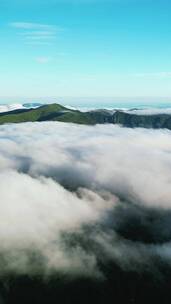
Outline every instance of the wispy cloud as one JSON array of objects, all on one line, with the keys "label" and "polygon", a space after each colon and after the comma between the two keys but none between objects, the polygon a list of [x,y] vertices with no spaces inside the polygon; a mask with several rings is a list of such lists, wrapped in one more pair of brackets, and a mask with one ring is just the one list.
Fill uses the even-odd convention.
[{"label": "wispy cloud", "polygon": [[47,31],[43,30],[38,30],[40,31],[28,31],[20,33],[20,35],[24,36],[25,37],[33,37],[38,38],[40,37],[45,38],[43,37],[48,38],[52,38],[56,37],[56,30],[51,30]]},{"label": "wispy cloud", "polygon": [[[155,72],[145,72],[123,73],[114,73],[110,74],[110,77],[113,78],[136,78],[153,79],[167,79],[171,78],[171,71],[159,71]],[[96,76],[97,78],[97,75]]]},{"label": "wispy cloud", "polygon": [[169,78],[171,77],[171,73],[170,71],[168,72],[150,72],[136,73],[131,75],[137,77],[142,78],[152,78],[150,77],[155,78]]},{"label": "wispy cloud", "polygon": [[27,40],[49,40],[54,39],[57,37],[54,35],[46,35],[42,34],[40,35],[36,35],[32,34],[34,35],[26,35],[25,38]]},{"label": "wispy cloud", "polygon": [[56,26],[47,24],[34,23],[28,22],[11,22],[9,25],[12,27],[20,29],[28,30],[32,29],[33,30],[41,29],[43,30],[56,29]]},{"label": "wispy cloud", "polygon": [[31,44],[35,45],[42,44],[47,44],[55,41],[56,37],[58,32],[62,30],[63,29],[56,26],[57,25],[45,24],[38,23],[24,22],[12,22],[8,24],[10,25],[9,26],[17,30],[17,32],[23,39],[26,44]]},{"label": "wispy cloud", "polygon": [[51,46],[53,43],[51,41],[41,40],[27,40],[26,42],[25,40],[25,45],[36,46]]}]

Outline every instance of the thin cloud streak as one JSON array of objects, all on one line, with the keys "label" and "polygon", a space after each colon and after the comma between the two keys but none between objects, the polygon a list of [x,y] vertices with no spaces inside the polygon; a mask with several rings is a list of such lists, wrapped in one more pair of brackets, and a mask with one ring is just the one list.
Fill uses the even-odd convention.
[{"label": "thin cloud streak", "polygon": [[29,30],[39,30],[37,29],[46,30],[55,30],[56,28],[56,26],[47,24],[34,23],[28,22],[13,22],[9,23],[10,26],[18,29]]},{"label": "thin cloud streak", "polygon": [[138,78],[171,78],[171,72],[148,72],[146,73],[137,73],[131,75]]},{"label": "thin cloud streak", "polygon": [[54,25],[46,24],[35,23],[25,22],[13,22],[9,23],[9,26],[17,30],[18,31],[18,35],[22,37],[24,41],[25,44],[28,44],[28,40],[30,45],[36,45],[35,41],[36,43],[37,41],[37,45],[41,44],[41,41],[43,42],[42,44],[47,45],[50,41],[50,43],[54,43],[54,42],[57,37],[57,33],[63,30],[63,29]]}]

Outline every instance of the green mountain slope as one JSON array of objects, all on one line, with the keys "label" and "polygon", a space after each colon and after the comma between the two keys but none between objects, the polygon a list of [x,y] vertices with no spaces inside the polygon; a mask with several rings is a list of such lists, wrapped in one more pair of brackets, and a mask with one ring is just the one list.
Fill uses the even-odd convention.
[{"label": "green mountain slope", "polygon": [[35,109],[25,109],[15,110],[10,112],[0,113],[0,124],[11,123],[31,122],[42,121],[58,121],[72,123],[84,124],[89,125],[109,123],[115,124],[119,124],[123,126],[133,128],[137,127],[150,128],[164,128],[171,129],[171,115],[167,114],[145,115],[139,115],[128,113],[121,111],[115,111],[115,112],[104,110],[100,110],[84,112],[81,112],[77,110],[72,110],[58,104],[50,104],[48,105],[41,106]]},{"label": "green mountain slope", "polygon": [[[31,122],[37,121],[52,120],[53,116],[55,117],[59,115],[61,113],[60,112],[68,110],[66,108],[58,104],[51,104],[49,105],[42,106],[40,107],[35,109],[21,110],[17,110],[0,114],[0,124],[6,123],[10,123]],[[49,119],[48,118],[49,115]]]}]

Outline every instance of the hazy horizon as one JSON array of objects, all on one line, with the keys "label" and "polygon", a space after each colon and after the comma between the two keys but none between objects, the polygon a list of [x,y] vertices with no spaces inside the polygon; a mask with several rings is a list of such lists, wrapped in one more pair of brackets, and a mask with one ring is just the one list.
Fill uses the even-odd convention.
[{"label": "hazy horizon", "polygon": [[32,103],[36,102],[41,103],[59,103],[68,105],[81,106],[88,106],[107,105],[105,106],[113,105],[117,105],[119,106],[132,104],[133,105],[142,106],[140,105],[155,106],[156,104],[156,107],[160,106],[164,106],[171,103],[171,97],[116,97],[93,96],[82,97],[74,96],[40,96],[34,97],[17,96],[15,97],[0,97],[0,105],[5,104],[28,103]]}]

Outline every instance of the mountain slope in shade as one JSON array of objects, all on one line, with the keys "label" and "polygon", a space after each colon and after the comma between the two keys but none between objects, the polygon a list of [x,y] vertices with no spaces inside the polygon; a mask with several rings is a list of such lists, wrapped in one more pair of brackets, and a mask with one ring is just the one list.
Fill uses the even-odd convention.
[{"label": "mountain slope in shade", "polygon": [[125,127],[133,128],[137,127],[148,128],[152,128],[156,129],[161,128],[171,129],[171,114],[158,114],[144,115],[138,114],[116,110],[117,111],[103,110],[98,110],[83,112],[69,108],[67,108],[59,104],[51,104],[38,107],[34,109],[33,108],[29,109],[18,109],[4,113],[0,113],[0,124],[11,123],[31,122],[46,121],[57,121],[74,123],[90,125],[99,124],[109,123],[114,124],[119,124]]}]

